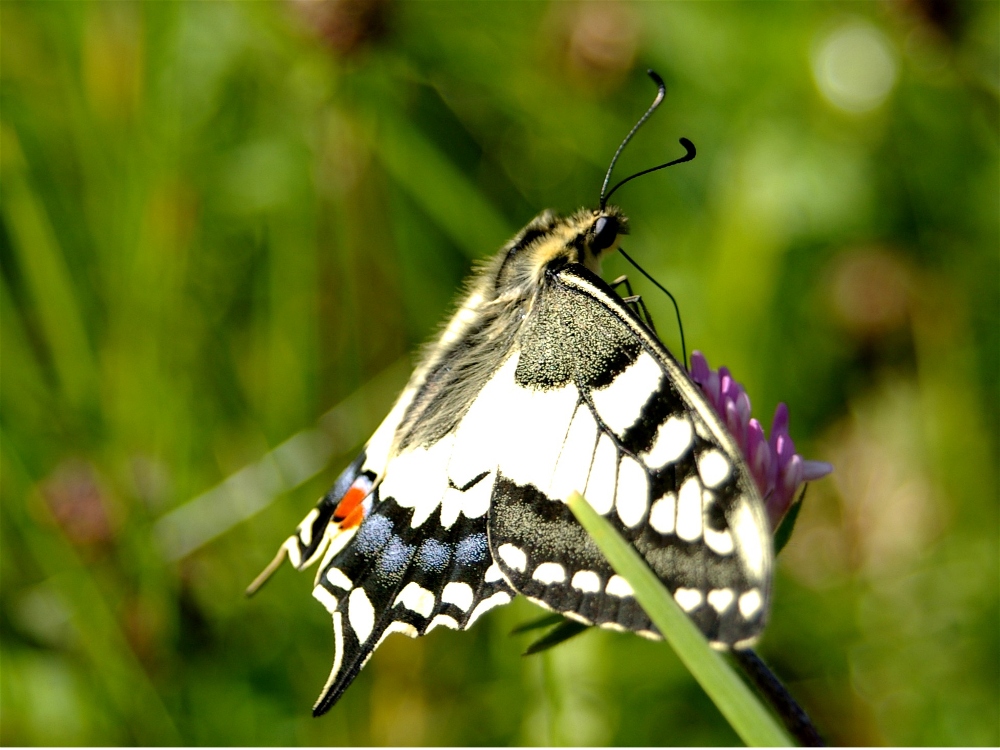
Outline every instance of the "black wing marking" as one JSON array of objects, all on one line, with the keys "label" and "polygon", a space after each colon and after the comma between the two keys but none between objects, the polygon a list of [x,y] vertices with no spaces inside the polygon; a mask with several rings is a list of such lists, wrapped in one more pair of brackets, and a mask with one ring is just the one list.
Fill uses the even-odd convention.
[{"label": "black wing marking", "polygon": [[[335,638],[335,657],[330,677],[314,707],[314,716],[326,712],[338,700],[386,636],[397,631],[414,638],[442,625],[456,630],[470,627],[486,611],[510,601],[513,594],[489,554],[485,514],[474,518],[461,514],[446,528],[436,516],[414,528],[414,509],[401,507],[393,497],[385,497],[377,487],[371,511],[346,547],[322,568],[314,594],[332,614]],[[485,482],[487,492],[493,486],[484,474],[465,491]]]},{"label": "black wing marking", "polygon": [[[505,395],[509,417],[518,427],[508,427],[508,449],[502,452],[490,510],[489,528],[491,552],[513,589],[549,607],[586,622],[655,636],[655,628],[637,605],[626,582],[613,572],[562,502],[576,489],[636,547],[683,607],[716,647],[747,647],[764,627],[769,604],[772,557],[769,529],[760,496],[738,449],[694,384],[661,345],[597,276],[574,264],[550,276],[519,339],[520,351],[503,369],[513,374]],[[554,448],[537,446],[531,435],[542,433]]]}]

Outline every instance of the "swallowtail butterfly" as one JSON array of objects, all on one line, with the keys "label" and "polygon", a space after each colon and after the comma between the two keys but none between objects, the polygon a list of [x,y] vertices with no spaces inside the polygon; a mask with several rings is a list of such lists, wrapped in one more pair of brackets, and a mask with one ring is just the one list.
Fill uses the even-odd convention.
[{"label": "swallowtail butterfly", "polygon": [[[421,360],[394,407],[360,453],[279,550],[277,557],[250,587],[252,593],[287,558],[300,570],[320,560],[313,595],[333,616],[335,662],[313,712],[321,715],[338,700],[383,640],[392,632],[418,637],[439,626],[466,630],[490,609],[508,603],[517,594],[583,623],[660,638],[626,581],[616,574],[563,501],[578,490],[638,551],[716,648],[747,648],[762,631],[769,607],[773,550],[761,497],[738,447],[696,385],[634,309],[599,277],[601,258],[615,251],[629,224],[620,209],[607,205],[606,177],[600,207],[563,218],[545,210],[473,274],[458,308]],[[615,153],[608,176],[622,148],[664,97],[663,81],[650,72],[660,88],[656,100]]]}]

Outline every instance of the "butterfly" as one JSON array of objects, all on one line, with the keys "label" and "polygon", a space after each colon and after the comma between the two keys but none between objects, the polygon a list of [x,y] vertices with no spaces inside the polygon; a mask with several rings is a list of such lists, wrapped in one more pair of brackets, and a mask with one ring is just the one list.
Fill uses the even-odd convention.
[{"label": "butterfly", "polygon": [[[607,191],[611,171],[623,147],[665,96],[663,80],[650,70],[659,90],[655,101],[618,148],[605,179],[599,208],[562,217],[545,210],[472,274],[455,313],[425,352],[398,400],[361,452],[281,547],[275,558],[247,591],[253,593],[286,557],[299,570],[320,561],[312,595],[332,614],[335,652],[332,670],[313,711],[317,716],[332,708],[388,634],[423,635],[440,626],[463,630],[518,594],[581,623],[660,638],[626,580],[616,574],[564,502],[576,490],[631,543],[713,645],[720,649],[749,647],[761,632],[769,611],[773,550],[762,500],[739,448],[686,370],[662,344],[632,298],[624,299],[600,277],[601,259],[618,250],[629,220],[606,199],[633,175]],[[681,138],[688,154],[657,169],[694,158],[694,145]]]}]

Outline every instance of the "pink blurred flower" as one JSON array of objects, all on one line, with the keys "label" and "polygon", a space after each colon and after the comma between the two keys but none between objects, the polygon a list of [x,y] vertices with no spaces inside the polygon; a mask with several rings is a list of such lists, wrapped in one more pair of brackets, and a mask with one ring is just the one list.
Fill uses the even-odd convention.
[{"label": "pink blurred flower", "polygon": [[778,523],[790,506],[800,486],[806,482],[821,478],[833,471],[832,465],[825,462],[806,460],[796,453],[794,444],[788,433],[789,415],[787,405],[778,403],[771,427],[771,436],[768,440],[759,421],[751,416],[751,404],[743,386],[733,378],[727,368],[711,369],[705,357],[698,350],[691,354],[691,378],[699,385],[709,402],[719,415],[742,451],[763,498],[772,528],[776,528]]}]

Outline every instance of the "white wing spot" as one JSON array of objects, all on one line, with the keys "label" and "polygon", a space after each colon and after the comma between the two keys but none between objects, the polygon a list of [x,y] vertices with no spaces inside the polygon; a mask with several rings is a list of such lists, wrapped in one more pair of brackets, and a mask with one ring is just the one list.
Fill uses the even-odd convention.
[{"label": "white wing spot", "polygon": [[749,619],[758,612],[762,605],[762,599],[758,589],[754,588],[741,595],[738,601],[738,606],[741,614],[745,619]]},{"label": "white wing spot", "polygon": [[707,442],[715,442],[718,440],[711,433],[711,432],[703,420],[699,418],[700,419],[695,419],[695,431],[697,435]]},{"label": "white wing spot", "polygon": [[734,545],[732,535],[728,529],[717,531],[713,529],[706,523],[705,527],[703,531],[706,545],[718,555],[728,555],[732,553],[734,549]]},{"label": "white wing spot", "polygon": [[318,584],[313,590],[313,597],[319,601],[326,608],[328,612],[332,613],[337,609],[338,603],[338,599],[323,586]]},{"label": "white wing spot", "polygon": [[636,360],[621,373],[605,389],[592,391],[591,395],[598,413],[604,423],[619,436],[636,422],[651,394],[659,390],[662,373],[660,366],[652,356],[643,350]]},{"label": "white wing spot", "polygon": [[619,518],[626,527],[633,528],[640,523],[645,514],[648,503],[648,477],[643,467],[634,459],[629,456],[624,456],[620,463],[616,499],[616,505]]},{"label": "white wing spot", "polygon": [[395,606],[401,603],[408,609],[419,614],[424,617],[429,617],[433,611],[435,603],[435,597],[433,592],[422,587],[417,583],[411,580],[398,594],[392,606]]},{"label": "white wing spot", "polygon": [[503,575],[499,567],[496,563],[492,563],[486,571],[484,577],[484,581],[487,583],[492,583],[498,581],[503,580]]},{"label": "white wing spot", "polygon": [[709,488],[715,488],[727,479],[731,471],[730,461],[718,450],[712,449],[699,454],[697,461],[699,473],[705,486]]},{"label": "white wing spot", "polygon": [[636,634],[642,637],[652,641],[662,641],[663,637],[659,634],[653,631],[644,629],[636,631]]},{"label": "white wing spot", "polygon": [[710,519],[712,503],[716,502],[714,493],[706,489],[703,493],[703,502],[704,524],[703,533],[706,545],[717,554],[723,556],[731,554],[735,548],[732,535],[728,529],[716,530],[711,527]]},{"label": "white wing spot", "polygon": [[464,612],[467,612],[473,603],[474,595],[473,589],[469,584],[462,582],[449,582],[442,591],[441,598],[442,604],[450,603],[456,606]]},{"label": "white wing spot", "polygon": [[366,642],[371,634],[374,624],[374,609],[363,588],[357,587],[350,593],[348,601],[348,620],[360,644]]},{"label": "white wing spot", "polygon": [[611,510],[614,504],[618,462],[617,450],[611,438],[607,435],[602,435],[598,443],[585,494],[587,500],[598,514],[607,515]]},{"label": "white wing spot", "polygon": [[738,543],[740,556],[745,566],[752,576],[758,580],[763,578],[765,563],[765,554],[764,543],[770,543],[755,516],[748,500],[743,498],[736,509],[731,526],[734,535]]},{"label": "white wing spot", "polygon": [[439,614],[432,619],[425,631],[425,635],[438,626],[443,626],[455,630],[460,630],[460,625],[453,617],[443,614]]},{"label": "white wing spot", "polygon": [[565,618],[590,626],[594,623],[583,616],[576,613],[572,611],[567,611],[562,613]]},{"label": "white wing spot", "polygon": [[509,567],[522,573],[526,571],[527,565],[527,558],[524,552],[520,548],[508,543],[506,543],[499,546],[498,551],[499,556]]},{"label": "white wing spot", "polygon": [[634,595],[634,591],[628,581],[616,574],[611,576],[604,591],[610,595],[623,598]]},{"label": "white wing spot", "polygon": [[538,566],[532,575],[533,579],[547,585],[562,583],[566,580],[566,570],[561,564],[553,562],[545,562]]},{"label": "white wing spot", "polygon": [[477,605],[469,617],[466,627],[471,627],[480,616],[489,610],[508,603],[511,601],[511,596],[507,593],[501,591],[482,601]]},{"label": "white wing spot", "polygon": [[675,600],[678,604],[685,612],[689,612],[700,606],[702,599],[702,594],[698,589],[688,588],[678,588],[674,594]]},{"label": "white wing spot", "polygon": [[448,476],[447,469],[454,443],[454,434],[443,438],[428,448],[419,448],[408,450],[392,459],[391,467],[381,485],[380,494],[382,498],[393,498],[399,506],[413,509],[411,528],[418,528],[429,519],[434,510],[438,508],[448,488]]},{"label": "white wing spot", "polygon": [[514,410],[530,394],[516,385],[514,377],[519,355],[515,353],[490,377],[460,422],[455,433],[455,446],[448,465],[448,475],[456,486],[464,486],[483,471],[494,468],[505,449],[506,442],[513,437],[510,415],[521,413]]},{"label": "white wing spot", "polygon": [[647,465],[653,469],[658,469],[677,460],[686,453],[692,444],[693,434],[692,426],[688,418],[683,416],[672,416],[658,428],[657,435],[651,449],[644,453],[643,457]]},{"label": "white wing spot", "polygon": [[303,562],[299,548],[299,543],[295,535],[287,539],[282,546],[285,548],[290,562],[295,569],[301,570],[303,566]]},{"label": "white wing spot", "polygon": [[340,672],[344,651],[343,636],[342,615],[340,611],[332,613],[335,647],[335,652],[333,664],[321,695],[325,695]]},{"label": "white wing spot", "polygon": [[385,630],[379,638],[375,648],[378,648],[385,640],[388,636],[394,633],[400,633],[410,638],[417,638],[420,634],[412,624],[401,621],[393,621]]},{"label": "white wing spot", "polygon": [[454,524],[460,513],[470,518],[477,518],[483,516],[488,510],[494,483],[494,477],[492,472],[481,479],[472,487],[465,492],[451,487],[446,490],[443,496],[441,506],[441,525],[448,530]]},{"label": "white wing spot", "polygon": [[469,518],[478,518],[484,516],[488,511],[495,482],[495,474],[491,472],[463,494],[463,501],[461,506],[462,514]]},{"label": "white wing spot", "polygon": [[524,597],[530,602],[545,609],[552,611],[554,611],[552,606],[548,603],[543,600],[529,596]]},{"label": "white wing spot", "polygon": [[594,572],[585,570],[576,572],[573,577],[571,582],[571,586],[576,589],[586,593],[598,593],[601,589],[601,584],[600,577]]},{"label": "white wing spot", "polygon": [[699,538],[702,532],[702,491],[700,483],[697,477],[691,475],[682,485],[678,494],[678,500],[676,532],[679,537],[687,541],[693,541]]},{"label": "white wing spot", "polygon": [[720,614],[730,606],[735,598],[733,590],[728,588],[722,589],[714,589],[709,592],[707,596],[708,603]]},{"label": "white wing spot", "polygon": [[312,540],[313,526],[314,522],[319,515],[319,509],[313,508],[302,521],[298,527],[298,535],[304,547],[310,546]]},{"label": "white wing spot", "polygon": [[354,586],[353,582],[338,568],[334,567],[330,567],[325,574],[327,581],[332,585],[343,590],[347,591],[351,590]]},{"label": "white wing spot", "polygon": [[[476,447],[481,452],[497,445],[498,464],[504,476],[521,485],[531,484],[544,491],[549,487],[575,411],[580,399],[579,390],[571,383],[559,389],[537,390],[522,387],[513,382],[513,371],[510,375],[511,383],[502,391],[489,396],[501,399],[497,407],[502,410],[502,416],[494,423],[492,438]],[[513,420],[510,415],[518,415],[519,419]]]},{"label": "white wing spot", "polygon": [[598,437],[597,424],[587,405],[580,405],[577,409],[563,445],[548,493],[554,500],[565,501],[573,491],[583,492],[586,485]]},{"label": "white wing spot", "polygon": [[673,493],[668,493],[654,504],[651,509],[649,522],[654,530],[663,535],[673,534],[675,531],[675,520],[677,499]]},{"label": "white wing spot", "polygon": [[599,624],[601,628],[609,630],[616,632],[623,633],[628,632],[626,628],[620,624],[616,622],[611,621],[609,622],[601,623]]}]

